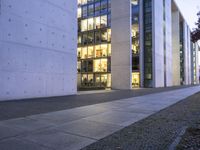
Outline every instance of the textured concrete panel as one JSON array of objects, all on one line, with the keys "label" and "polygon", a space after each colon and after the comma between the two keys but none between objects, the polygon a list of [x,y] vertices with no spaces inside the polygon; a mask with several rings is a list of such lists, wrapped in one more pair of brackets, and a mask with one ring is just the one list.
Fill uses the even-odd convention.
[{"label": "textured concrete panel", "polygon": [[180,27],[179,23],[180,19],[179,15],[180,16],[178,11],[173,11],[172,14],[172,39],[173,57],[172,61],[173,71],[173,84],[174,86],[179,85],[180,85],[180,42],[179,44],[180,39],[179,32]]},{"label": "textured concrete panel", "polygon": [[165,21],[166,39],[165,37],[166,41],[165,39],[166,50],[165,54],[166,60],[166,72],[165,70],[166,78],[166,86],[172,86],[173,84],[173,77],[172,60],[172,14],[171,10],[172,8],[172,4],[171,0],[165,0],[165,17],[166,17]]},{"label": "textured concrete panel", "polygon": [[131,65],[132,61],[131,48],[131,1],[129,0],[111,0],[111,6],[112,4],[111,11],[111,15],[112,27],[111,25],[112,33],[112,42],[111,40],[112,47],[111,68],[112,68],[111,72],[112,78],[112,88],[115,89],[131,89],[131,75],[132,69]]},{"label": "textured concrete panel", "polygon": [[41,97],[55,96],[75,94],[76,90],[76,37],[77,28],[76,15],[77,6],[76,1],[59,0],[55,1],[51,0],[22,0],[18,1],[14,0],[1,0],[0,17],[0,73],[0,100],[5,100],[26,98]]},{"label": "textured concrete panel", "polygon": [[163,23],[163,1],[159,0],[153,0],[152,2],[153,8],[152,6],[153,12],[153,22],[152,26],[153,34],[153,73],[154,87],[163,87],[164,85],[164,40]]},{"label": "textured concrete panel", "polygon": [[184,20],[184,26],[183,24],[184,29],[183,31],[184,37],[183,35],[184,39],[184,55],[185,63],[184,61],[185,73],[185,82],[183,82],[187,85],[191,84],[191,50],[190,35],[190,31],[188,26],[186,22]]}]

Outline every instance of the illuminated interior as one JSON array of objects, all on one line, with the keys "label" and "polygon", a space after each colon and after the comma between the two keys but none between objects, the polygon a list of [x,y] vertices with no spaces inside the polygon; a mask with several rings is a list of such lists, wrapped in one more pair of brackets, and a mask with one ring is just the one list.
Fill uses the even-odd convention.
[{"label": "illuminated interior", "polygon": [[78,45],[77,56],[78,60],[77,67],[78,77],[78,81],[80,88],[94,88],[98,87],[105,88],[111,86],[111,58],[110,60],[111,54],[111,31],[110,27],[111,23],[111,4],[111,0],[78,0]]},{"label": "illuminated interior", "polygon": [[133,88],[140,87],[140,73],[139,72],[135,72],[133,73],[132,74],[132,86]]},{"label": "illuminated interior", "polygon": [[[77,54],[78,62],[77,70],[80,77],[81,88],[100,87],[104,88],[111,87],[111,0],[78,0],[78,50]],[[139,37],[138,12],[133,10],[132,14],[132,73],[133,71],[132,79],[132,83],[133,87],[140,87],[140,78],[139,74],[140,70],[139,65]],[[132,0],[131,3],[134,10],[138,10],[138,0]]]}]

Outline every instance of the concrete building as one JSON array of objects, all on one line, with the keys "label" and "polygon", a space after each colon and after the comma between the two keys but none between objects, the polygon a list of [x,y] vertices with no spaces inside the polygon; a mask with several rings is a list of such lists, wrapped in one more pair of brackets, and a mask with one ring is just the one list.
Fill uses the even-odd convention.
[{"label": "concrete building", "polygon": [[188,25],[174,0],[92,0],[78,0],[78,85],[80,89],[102,88],[123,89],[130,89],[136,87],[161,87],[183,85],[196,84],[197,68],[197,53],[192,53],[192,50],[190,36],[190,30]]},{"label": "concrete building", "polygon": [[77,48],[77,16],[77,2],[74,0],[31,0],[0,0],[0,100],[4,100],[28,98],[43,97],[67,95],[72,94],[76,94],[77,90],[76,68],[77,60],[76,52]]},{"label": "concrete building", "polygon": [[192,81],[192,84],[199,84],[199,78],[200,80],[199,75],[200,75],[199,72],[199,54],[198,56],[199,50],[199,45],[197,43],[193,44],[195,43],[191,43],[191,50],[192,48],[191,53],[191,57],[192,55],[191,60],[192,68],[191,66],[192,72],[192,79],[191,77]]}]

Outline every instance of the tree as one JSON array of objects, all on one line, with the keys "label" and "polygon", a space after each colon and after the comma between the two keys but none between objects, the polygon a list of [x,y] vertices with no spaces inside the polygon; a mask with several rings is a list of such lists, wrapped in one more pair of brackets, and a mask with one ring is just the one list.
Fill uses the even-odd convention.
[{"label": "tree", "polygon": [[199,39],[200,41],[200,11],[198,14],[197,12],[198,19],[197,23],[195,23],[197,27],[198,28],[195,28],[193,32],[191,34],[191,39],[193,43],[196,43]]}]

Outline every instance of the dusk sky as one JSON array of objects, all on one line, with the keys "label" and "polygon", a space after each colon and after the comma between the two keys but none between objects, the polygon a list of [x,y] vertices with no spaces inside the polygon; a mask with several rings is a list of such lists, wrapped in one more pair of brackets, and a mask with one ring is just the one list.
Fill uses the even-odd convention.
[{"label": "dusk sky", "polygon": [[[196,14],[200,11],[200,0],[176,0],[178,5],[186,19],[191,29],[195,28],[195,22],[196,22],[198,18]],[[200,64],[200,51],[199,53],[199,66]],[[200,46],[200,41],[199,44]]]},{"label": "dusk sky", "polygon": [[186,19],[191,29],[195,27],[195,23],[197,20],[198,19],[196,14],[197,14],[198,11],[200,11],[200,0],[176,0],[178,5]]}]

